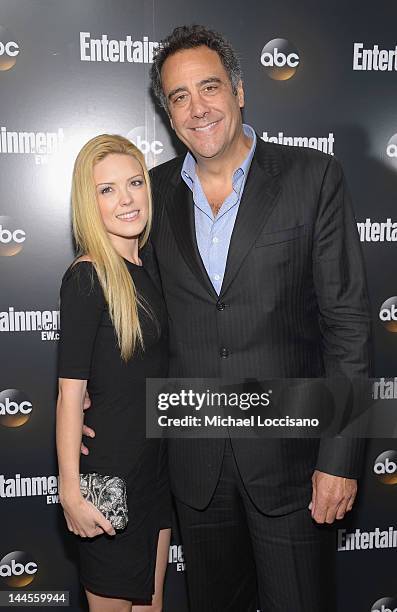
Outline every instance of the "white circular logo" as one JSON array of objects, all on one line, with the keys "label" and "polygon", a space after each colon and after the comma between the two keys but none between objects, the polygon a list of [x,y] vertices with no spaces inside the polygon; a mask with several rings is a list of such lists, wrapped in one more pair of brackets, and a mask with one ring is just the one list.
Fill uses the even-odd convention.
[{"label": "white circular logo", "polygon": [[397,169],[397,134],[396,132],[389,140],[386,147],[386,154],[388,159],[389,165],[396,169]]},{"label": "white circular logo", "polygon": [[24,392],[14,389],[7,389],[0,392],[0,425],[11,428],[19,427],[25,424],[30,418],[33,408],[33,406],[28,397]]},{"label": "white circular logo", "polygon": [[144,126],[138,126],[129,131],[126,136],[144,155],[147,167],[150,168],[158,164],[157,159],[164,151],[164,144],[153,135],[155,134],[151,134],[149,129]]},{"label": "white circular logo", "polygon": [[0,562],[0,578],[4,581],[6,585],[12,588],[18,587],[19,588],[29,585],[33,581],[38,570],[37,564],[30,554],[24,551],[13,551],[3,557]]},{"label": "white circular logo", "polygon": [[275,80],[287,80],[294,76],[300,63],[300,58],[297,49],[287,39],[277,38],[268,42],[263,48],[261,54],[261,63],[269,77]]},{"label": "white circular logo", "polygon": [[391,332],[397,332],[397,296],[393,296],[385,301],[380,308],[379,317],[383,324],[386,329]]},{"label": "white circular logo", "polygon": [[13,256],[21,252],[23,248],[23,244],[26,239],[26,234],[24,230],[17,227],[10,217],[4,216],[0,216],[0,256]]},{"label": "white circular logo", "polygon": [[374,473],[383,484],[389,485],[393,485],[397,484],[397,451],[393,450],[387,450],[380,454],[376,459],[374,463]]},{"label": "white circular logo", "polygon": [[16,64],[16,59],[20,52],[19,44],[15,40],[15,39],[8,29],[0,25],[0,71],[6,71],[12,68]]},{"label": "white circular logo", "polygon": [[397,599],[395,598],[386,597],[378,600],[374,603],[371,609],[371,612],[397,612]]}]

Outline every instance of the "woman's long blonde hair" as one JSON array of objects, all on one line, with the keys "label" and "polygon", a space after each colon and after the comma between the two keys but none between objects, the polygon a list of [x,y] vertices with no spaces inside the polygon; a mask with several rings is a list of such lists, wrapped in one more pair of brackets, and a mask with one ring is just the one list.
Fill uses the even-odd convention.
[{"label": "woman's long blonde hair", "polygon": [[143,338],[138,313],[138,305],[144,306],[139,299],[132,279],[125,262],[112,245],[102,220],[97,200],[93,171],[95,164],[102,160],[109,154],[120,154],[131,155],[140,163],[146,184],[148,197],[148,221],[144,230],[139,237],[139,248],[143,247],[148,239],[152,220],[152,203],[149,176],[144,157],[140,150],[123,136],[103,134],[92,139],[85,144],[77,156],[74,167],[72,183],[72,219],[74,238],[80,255],[90,256],[96,271],[109,309],[110,317],[114,326],[122,358],[126,362],[132,355],[137,343],[143,348]]}]

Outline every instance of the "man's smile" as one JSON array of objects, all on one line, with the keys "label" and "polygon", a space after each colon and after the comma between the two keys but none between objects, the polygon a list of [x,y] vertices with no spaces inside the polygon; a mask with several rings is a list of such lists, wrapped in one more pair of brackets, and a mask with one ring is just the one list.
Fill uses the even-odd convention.
[{"label": "man's smile", "polygon": [[212,122],[204,126],[200,126],[189,128],[192,130],[196,132],[202,132],[207,133],[211,131],[218,125],[221,120],[217,120],[217,121]]}]

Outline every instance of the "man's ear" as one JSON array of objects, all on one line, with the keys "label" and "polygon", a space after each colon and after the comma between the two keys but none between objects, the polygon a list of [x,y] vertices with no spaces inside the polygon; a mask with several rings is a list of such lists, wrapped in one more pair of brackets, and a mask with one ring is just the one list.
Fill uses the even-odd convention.
[{"label": "man's ear", "polygon": [[245,98],[244,97],[244,90],[242,80],[240,80],[237,86],[237,96],[239,104],[239,107],[242,108],[244,107]]}]

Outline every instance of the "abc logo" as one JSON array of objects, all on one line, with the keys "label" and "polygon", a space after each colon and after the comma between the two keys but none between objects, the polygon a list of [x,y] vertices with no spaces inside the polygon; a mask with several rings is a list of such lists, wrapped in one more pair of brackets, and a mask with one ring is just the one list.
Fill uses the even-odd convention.
[{"label": "abc logo", "polygon": [[21,229],[12,229],[13,225],[11,219],[5,216],[0,216],[0,256],[14,256],[20,252],[26,239],[26,233]]},{"label": "abc logo", "polygon": [[381,307],[379,314],[379,318],[383,323],[386,329],[391,332],[397,332],[397,296],[393,296],[384,302]]},{"label": "abc logo", "polygon": [[381,483],[388,485],[393,485],[397,484],[397,451],[392,450],[388,450],[379,455],[376,459],[374,465],[374,471]]},{"label": "abc logo", "polygon": [[19,587],[24,587],[32,583],[38,570],[38,567],[31,555],[23,551],[13,551],[2,558],[0,562],[0,577],[2,578],[6,585],[12,588]]},{"label": "abc logo", "polygon": [[17,56],[19,55],[20,51],[19,45],[13,38],[9,31],[4,27],[0,25],[0,71],[6,71],[10,69],[15,65]]},{"label": "abc logo", "polygon": [[397,599],[393,598],[386,597],[380,599],[372,605],[371,612],[397,612]]},{"label": "abc logo", "polygon": [[386,149],[386,153],[389,159],[390,160],[388,160],[393,167],[397,169],[397,133],[392,136],[388,142]]},{"label": "abc logo", "polygon": [[146,164],[150,168],[156,165],[156,157],[162,154],[164,150],[164,146],[162,142],[156,139],[149,134],[147,129],[143,126],[138,126],[127,133],[126,137],[134,144],[138,147],[145,157]]},{"label": "abc logo", "polygon": [[21,391],[13,389],[8,389],[0,392],[0,425],[11,428],[19,427],[25,424],[30,418],[33,408],[32,404],[26,394]]},{"label": "abc logo", "polygon": [[287,39],[277,38],[268,42],[263,48],[261,54],[261,64],[265,67],[267,75],[274,80],[289,80],[296,72],[300,62],[298,51]]}]

